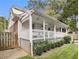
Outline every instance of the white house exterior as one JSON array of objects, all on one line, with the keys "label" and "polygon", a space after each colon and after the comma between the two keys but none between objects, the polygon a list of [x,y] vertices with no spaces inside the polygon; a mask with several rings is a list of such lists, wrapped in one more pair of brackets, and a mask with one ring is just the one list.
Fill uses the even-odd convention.
[{"label": "white house exterior", "polygon": [[[24,49],[29,53],[33,54],[33,40],[43,40],[50,39],[48,40],[54,39],[54,40],[62,38],[66,35],[67,35],[67,30],[68,26],[61,22],[56,19],[57,18],[51,17],[49,16],[44,14],[38,13],[31,9],[32,10],[23,10],[16,8],[12,8],[11,10],[11,14],[9,20],[9,28],[8,26],[9,31],[14,32],[18,35],[18,42],[20,47]],[[31,49],[30,52],[27,50]],[[26,42],[27,41],[29,42]]]}]

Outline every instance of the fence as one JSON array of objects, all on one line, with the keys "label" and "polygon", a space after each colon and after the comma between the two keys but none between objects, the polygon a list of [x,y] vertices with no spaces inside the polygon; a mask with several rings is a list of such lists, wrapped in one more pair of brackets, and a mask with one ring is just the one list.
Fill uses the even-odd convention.
[{"label": "fence", "polygon": [[0,50],[4,50],[14,48],[18,47],[18,42],[17,35],[13,34],[15,33],[9,32],[0,32]]}]

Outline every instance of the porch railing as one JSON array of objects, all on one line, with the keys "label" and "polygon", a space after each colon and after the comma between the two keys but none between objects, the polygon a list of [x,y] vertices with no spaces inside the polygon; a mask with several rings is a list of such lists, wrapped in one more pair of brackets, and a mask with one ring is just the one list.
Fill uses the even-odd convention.
[{"label": "porch railing", "polygon": [[65,33],[61,32],[56,32],[56,38],[61,38],[65,36]]},{"label": "porch railing", "polygon": [[33,38],[38,39],[43,39],[43,34],[44,34],[43,30],[41,30],[33,29],[32,33],[33,31]]},{"label": "porch railing", "polygon": [[[47,39],[51,39],[56,37],[57,38],[61,38],[65,36],[65,33],[61,32],[57,32],[55,33],[52,31],[47,31],[46,29],[45,34],[45,38]],[[33,29],[32,33],[33,31],[33,39],[43,39],[44,37],[44,31],[42,30],[37,29]]]}]

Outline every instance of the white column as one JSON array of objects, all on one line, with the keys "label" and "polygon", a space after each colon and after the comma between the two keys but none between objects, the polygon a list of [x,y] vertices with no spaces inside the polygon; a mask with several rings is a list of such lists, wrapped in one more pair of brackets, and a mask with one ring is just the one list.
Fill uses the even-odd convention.
[{"label": "white column", "polygon": [[66,27],[66,36],[68,33],[68,29]]},{"label": "white column", "polygon": [[56,40],[56,25],[54,25],[54,37]]},{"label": "white column", "polygon": [[22,34],[21,35],[22,24],[19,20],[18,22],[18,44],[20,48],[21,45],[21,41],[20,37]]},{"label": "white column", "polygon": [[43,33],[44,40],[45,42],[45,20],[43,20],[43,32],[44,34]]},{"label": "white column", "polygon": [[61,28],[61,33],[62,31],[62,26]]},{"label": "white column", "polygon": [[33,45],[32,34],[32,16],[29,12],[29,37],[31,45],[31,54],[33,57]]}]

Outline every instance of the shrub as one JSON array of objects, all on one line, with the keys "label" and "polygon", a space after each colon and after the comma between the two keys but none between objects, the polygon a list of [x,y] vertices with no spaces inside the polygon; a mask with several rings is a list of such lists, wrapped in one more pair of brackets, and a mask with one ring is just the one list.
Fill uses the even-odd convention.
[{"label": "shrub", "polygon": [[47,51],[47,47],[45,43],[43,43],[42,46],[43,52],[46,52]]},{"label": "shrub", "polygon": [[47,50],[50,50],[51,48],[51,43],[46,44],[47,46]]},{"label": "shrub", "polygon": [[55,48],[58,47],[58,43],[57,42],[53,43],[55,44]]},{"label": "shrub", "polygon": [[69,36],[65,36],[64,39],[64,43],[66,44],[70,43],[71,39],[71,37]]},{"label": "shrub", "polygon": [[47,40],[42,43],[48,44],[48,40]]},{"label": "shrub", "polygon": [[41,55],[43,51],[42,48],[41,44],[40,46],[39,44],[37,47],[36,45],[35,52],[36,55]]},{"label": "shrub", "polygon": [[51,46],[52,49],[55,48],[55,43],[52,43]]},{"label": "shrub", "polygon": [[40,41],[37,43],[35,43],[33,49],[34,47],[34,51],[33,51],[35,55],[41,55],[42,53],[47,51],[48,50],[53,49],[53,48],[62,46],[64,44],[64,40],[60,40],[60,41],[54,43],[50,42],[48,42],[47,40],[45,41],[40,42]]},{"label": "shrub", "polygon": [[64,40],[61,40],[60,43],[61,47],[64,43]]},{"label": "shrub", "polygon": [[43,42],[44,44],[44,50],[50,50],[51,46],[51,44],[47,41],[49,40],[47,40]]},{"label": "shrub", "polygon": [[63,45],[64,44],[64,40],[60,40],[60,41],[54,43],[54,48],[57,47],[59,47]]},{"label": "shrub", "polygon": [[57,42],[58,46],[59,48],[61,45],[61,41]]},{"label": "shrub", "polygon": [[60,42],[55,42],[55,47],[59,47],[60,46]]}]

